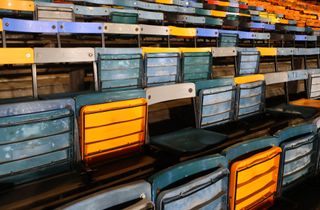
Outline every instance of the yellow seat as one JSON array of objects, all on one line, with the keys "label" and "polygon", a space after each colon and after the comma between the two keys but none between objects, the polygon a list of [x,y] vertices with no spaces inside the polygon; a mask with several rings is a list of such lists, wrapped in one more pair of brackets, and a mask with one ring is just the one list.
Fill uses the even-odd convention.
[{"label": "yellow seat", "polygon": [[0,10],[6,10],[23,11],[28,11],[33,12],[35,9],[34,3],[33,1],[23,0],[1,0],[0,3]]},{"label": "yellow seat", "polygon": [[205,48],[179,48],[181,53],[186,53],[201,52],[212,52],[212,48],[207,48],[203,47]]},{"label": "yellow seat", "polygon": [[222,11],[215,10],[211,10],[211,15],[215,17],[226,17],[227,15],[227,13]]},{"label": "yellow seat", "polygon": [[236,77],[234,78],[235,84],[239,85],[242,84],[250,83],[259,81],[263,81],[264,79],[264,75],[260,74],[254,74],[256,75],[251,75]]},{"label": "yellow seat", "polygon": [[196,30],[196,28],[187,28],[181,27],[169,26],[169,34],[172,36],[189,37],[195,37],[197,33]]},{"label": "yellow seat", "polygon": [[261,56],[276,56],[277,54],[277,48],[261,47],[257,47],[257,49],[260,53]]},{"label": "yellow seat", "polygon": [[145,137],[147,114],[147,104],[146,100],[142,98],[134,99],[114,102],[92,105],[83,106],[80,111],[80,136],[82,160],[88,162],[92,162],[97,159],[102,157],[104,158],[116,156],[127,153],[130,151],[138,151],[145,142]]},{"label": "yellow seat", "polygon": [[180,52],[179,48],[169,48],[153,47],[142,47],[142,50],[143,54],[150,53],[180,53]]},{"label": "yellow seat", "polygon": [[31,48],[0,48],[0,64],[33,64],[34,62],[34,50]]},{"label": "yellow seat", "polygon": [[164,4],[173,4],[173,0],[156,0],[155,2],[157,3]]},{"label": "yellow seat", "polygon": [[3,26],[2,19],[0,19],[0,31],[3,31]]},{"label": "yellow seat", "polygon": [[309,107],[316,108],[320,109],[320,100],[308,99],[300,99],[298,100],[289,102],[290,104],[300,106]]},{"label": "yellow seat", "polygon": [[276,146],[275,146],[267,150],[237,161],[232,164],[230,170],[229,192],[230,206],[230,210],[247,209],[260,209],[264,207],[270,207],[273,203],[275,194],[277,190],[278,175],[280,160],[281,148]]}]

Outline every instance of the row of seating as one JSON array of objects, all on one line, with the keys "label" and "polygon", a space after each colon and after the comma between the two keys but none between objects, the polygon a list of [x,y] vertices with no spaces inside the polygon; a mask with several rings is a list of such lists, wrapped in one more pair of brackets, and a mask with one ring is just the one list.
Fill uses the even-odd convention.
[{"label": "row of seating", "polygon": [[[31,65],[33,80],[33,93],[34,97],[38,98],[37,81],[37,65],[60,63],[92,63],[92,70],[95,90],[113,90],[121,88],[127,88],[127,89],[182,82],[194,82],[213,78],[212,73],[212,65],[214,61],[223,59],[221,57],[231,57],[237,62],[234,67],[235,75],[242,75],[255,74],[259,73],[259,65],[260,57],[271,56],[301,56],[314,55],[319,60],[319,48],[237,48],[231,47],[223,48],[144,48],[60,48],[2,48],[1,65],[10,65]],[[273,71],[278,71],[276,67],[275,70],[269,69]]]},{"label": "row of seating", "polygon": [[[138,89],[92,93],[76,96],[75,101],[71,99],[28,102],[0,105],[3,123],[3,133],[7,140],[3,142],[3,157],[4,177],[9,179],[16,178],[15,174],[24,173],[27,169],[39,167],[48,164],[54,166],[54,162],[60,165],[69,166],[73,164],[73,160],[81,154],[81,159],[87,164],[98,159],[106,159],[120,155],[129,151],[140,150],[145,143],[148,116],[147,107],[162,102],[186,98],[198,99],[195,107],[198,127],[202,128],[227,122],[260,113],[265,110],[264,100],[265,96],[265,81],[263,75],[241,76],[243,77],[208,80],[194,83],[185,83],[159,86],[146,88],[146,92],[142,89]],[[165,134],[151,138],[150,143],[160,148],[182,155],[198,152],[222,143],[227,139],[224,135],[199,129],[189,129],[170,134]],[[306,70],[293,71],[265,74],[267,85],[309,78]],[[319,97],[319,91],[314,91],[318,83],[311,81],[311,97]],[[314,101],[316,108],[320,107],[318,101]],[[78,132],[80,136],[80,148],[78,144]],[[30,161],[34,164],[21,164],[25,162]],[[319,70],[312,71],[319,76]],[[37,155],[33,154],[37,146]],[[58,156],[60,161],[53,161]],[[26,151],[31,147],[30,154]],[[79,123],[79,132],[76,128]],[[15,169],[17,162],[19,167]]]},{"label": "row of seating", "polygon": [[104,209],[113,207],[133,209],[197,209],[201,208],[216,209],[226,209],[267,208],[273,205],[274,201],[286,191],[302,181],[319,173],[318,161],[319,155],[318,129],[316,123],[303,124],[287,128],[278,132],[273,136],[268,136],[241,142],[225,149],[219,154],[207,156],[178,164],[154,174],[147,181],[138,181],[98,192],[74,201],[63,206],[58,209],[85,209],[89,208]]}]

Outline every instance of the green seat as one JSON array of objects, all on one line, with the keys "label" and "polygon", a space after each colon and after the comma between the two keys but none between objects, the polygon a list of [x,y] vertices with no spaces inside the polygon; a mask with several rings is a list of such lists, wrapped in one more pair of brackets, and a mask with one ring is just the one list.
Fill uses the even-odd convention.
[{"label": "green seat", "polygon": [[173,132],[153,137],[152,136],[150,140],[151,144],[155,145],[160,148],[167,150],[175,154],[184,155],[190,154],[202,151],[206,149],[222,143],[227,139],[226,135],[214,132],[201,129],[187,128]]},{"label": "green seat", "polygon": [[138,22],[138,14],[132,13],[113,12],[110,15],[110,19],[112,23],[120,23],[133,24],[137,24]]}]

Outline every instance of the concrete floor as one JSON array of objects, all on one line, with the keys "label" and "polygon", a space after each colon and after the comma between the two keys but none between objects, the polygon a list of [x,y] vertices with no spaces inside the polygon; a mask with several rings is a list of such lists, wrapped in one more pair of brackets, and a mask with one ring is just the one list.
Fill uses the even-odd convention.
[{"label": "concrete floor", "polygon": [[320,210],[320,176],[317,177],[304,182],[296,187],[293,188],[283,196],[284,198],[279,200],[271,210]]}]

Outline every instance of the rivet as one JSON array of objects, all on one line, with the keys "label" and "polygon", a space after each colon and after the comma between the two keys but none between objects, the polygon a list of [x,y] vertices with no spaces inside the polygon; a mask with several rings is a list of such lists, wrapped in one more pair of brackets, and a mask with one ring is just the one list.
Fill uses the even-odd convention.
[{"label": "rivet", "polygon": [[190,92],[188,93],[190,93],[194,92],[193,91],[192,87],[191,89],[190,87],[188,91]]},{"label": "rivet", "polygon": [[151,95],[148,95],[148,99],[150,100],[151,99]]}]

